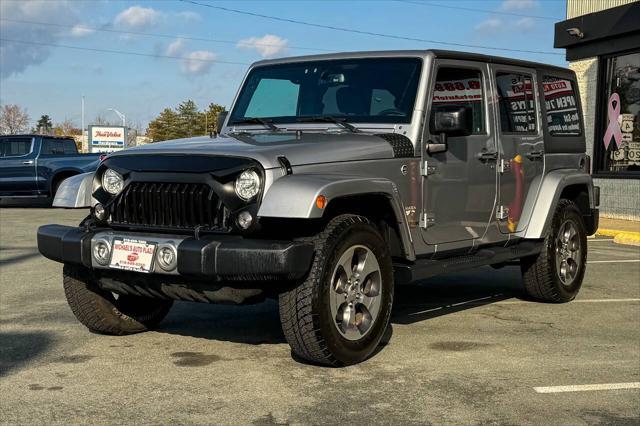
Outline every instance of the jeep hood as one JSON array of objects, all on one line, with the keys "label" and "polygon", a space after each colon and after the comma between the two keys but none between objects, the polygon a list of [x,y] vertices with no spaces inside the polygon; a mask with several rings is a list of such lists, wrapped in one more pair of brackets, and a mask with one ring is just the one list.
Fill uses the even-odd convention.
[{"label": "jeep hood", "polygon": [[[285,156],[292,166],[332,162],[394,158],[394,150],[392,144],[379,135],[354,133],[316,133],[306,132],[298,136],[293,132],[275,133],[238,134],[221,136],[216,138],[198,137],[146,144],[110,155],[113,156],[148,154],[164,154],[229,156],[253,158],[261,163],[265,169],[280,167],[278,157]],[[410,141],[399,135],[393,135],[405,139],[405,150]]]}]

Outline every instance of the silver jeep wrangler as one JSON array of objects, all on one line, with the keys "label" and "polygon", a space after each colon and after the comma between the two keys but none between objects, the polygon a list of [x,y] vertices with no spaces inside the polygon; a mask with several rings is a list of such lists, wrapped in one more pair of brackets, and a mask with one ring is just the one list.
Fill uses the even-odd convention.
[{"label": "silver jeep wrangler", "polygon": [[570,302],[579,291],[586,269],[587,237],[597,229],[599,193],[590,176],[580,101],[574,73],[564,68],[476,54],[430,50],[348,53],[262,61],[251,66],[228,114],[220,116],[218,134],[146,145],[109,155],[96,172],[69,178],[59,189],[54,205],[69,208],[91,207],[91,214],[77,227],[46,225],[38,229],[38,248],[44,256],[64,264],[64,290],[74,315],[93,332],[121,335],[152,329],[166,316],[174,300],[238,304],[259,302],[266,297],[278,298],[283,331],[295,355],[315,363],[336,366],[358,363],[372,354],[388,326],[396,286],[448,272],[486,265],[520,264],[527,295],[543,302]]}]

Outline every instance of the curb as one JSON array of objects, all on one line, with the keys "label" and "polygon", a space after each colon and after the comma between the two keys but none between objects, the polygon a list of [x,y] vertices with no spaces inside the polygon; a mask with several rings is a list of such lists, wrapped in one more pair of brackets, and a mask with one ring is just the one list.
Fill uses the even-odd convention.
[{"label": "curb", "polygon": [[596,235],[614,237],[614,243],[624,244],[631,245],[640,246],[640,232],[629,231],[625,231],[612,229],[601,228],[597,230]]}]

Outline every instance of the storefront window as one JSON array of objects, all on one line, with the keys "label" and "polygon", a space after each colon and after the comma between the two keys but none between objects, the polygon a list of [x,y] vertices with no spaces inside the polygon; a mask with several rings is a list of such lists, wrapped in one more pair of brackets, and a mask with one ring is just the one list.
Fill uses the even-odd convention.
[{"label": "storefront window", "polygon": [[632,175],[640,177],[640,51],[606,58],[601,62],[603,74],[600,95],[602,112],[595,141],[595,150],[597,165],[596,173]]}]

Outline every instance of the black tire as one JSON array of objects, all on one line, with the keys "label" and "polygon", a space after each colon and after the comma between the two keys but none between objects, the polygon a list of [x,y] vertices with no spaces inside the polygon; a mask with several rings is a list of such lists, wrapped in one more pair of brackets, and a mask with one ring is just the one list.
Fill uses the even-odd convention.
[{"label": "black tire", "polygon": [[[525,290],[530,297],[544,302],[561,303],[569,302],[575,298],[581,287],[585,272],[587,256],[587,235],[583,218],[575,203],[566,199],[560,199],[553,218],[550,231],[545,240],[543,249],[539,255],[521,259],[521,268]],[[556,258],[563,249],[562,245],[558,238],[562,226],[568,222],[574,223],[576,232],[576,240],[580,245],[580,250],[575,259],[576,268],[574,278],[569,282],[565,283],[561,277],[561,272],[557,265]]]},{"label": "black tire", "polygon": [[[285,336],[291,347],[294,354],[313,363],[331,366],[341,366],[353,364],[363,361],[372,354],[379,344],[388,325],[392,307],[394,287],[392,262],[388,246],[374,225],[366,217],[351,215],[342,215],[333,219],[322,232],[310,239],[315,245],[314,260],[307,278],[303,283],[289,291],[282,293],[279,297],[280,318]],[[380,288],[380,303],[377,315],[364,335],[357,340],[349,340],[339,332],[330,305],[332,275],[341,256],[351,247],[362,246],[370,250],[375,256],[379,266]]]},{"label": "black tire", "polygon": [[126,295],[118,295],[117,299],[110,291],[103,290],[97,286],[86,269],[69,265],[65,265],[63,269],[64,287],[65,294],[69,305],[76,318],[91,331],[102,334],[115,335],[127,335],[147,331],[157,326],[170,310],[173,301]]}]

